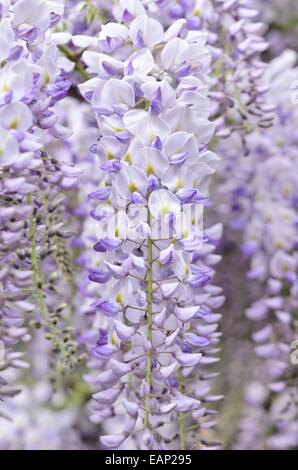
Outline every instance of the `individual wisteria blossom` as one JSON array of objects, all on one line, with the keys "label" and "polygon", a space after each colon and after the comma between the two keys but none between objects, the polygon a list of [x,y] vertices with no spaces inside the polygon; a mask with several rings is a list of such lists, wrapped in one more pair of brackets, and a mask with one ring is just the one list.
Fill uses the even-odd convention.
[{"label": "individual wisteria blossom", "polygon": [[[112,22],[102,26],[96,45],[91,37],[89,49],[81,55],[92,78],[79,86],[82,95],[92,105],[101,134],[97,147],[102,183],[88,198],[95,203],[91,214],[98,239],[94,245],[97,268],[90,272],[89,279],[97,284],[107,284],[98,289],[99,296],[91,305],[96,316],[100,315],[99,339],[92,351],[94,358],[92,365],[101,371],[91,382],[98,387],[91,420],[102,423],[107,434],[100,437],[104,447],[132,446],[136,448],[179,448],[218,447],[217,443],[208,442],[203,431],[215,425],[210,403],[221,398],[212,394],[210,382],[214,375],[207,367],[217,361],[219,335],[216,325],[222,315],[214,313],[223,303],[221,288],[210,284],[214,273],[213,267],[221,258],[213,253],[222,228],[217,225],[203,232],[199,231],[202,214],[200,210],[208,199],[208,183],[218,163],[218,157],[206,149],[215,127],[208,119],[209,102],[205,74],[210,64],[211,55],[205,45],[206,35],[200,32],[189,32],[179,20],[165,30],[158,21],[147,16],[141,3],[136,2],[140,15],[127,15],[115,6],[115,19],[124,23]],[[115,435],[117,421],[128,414],[127,419]],[[187,209],[190,215],[188,223],[184,220]]]},{"label": "individual wisteria blossom", "polygon": [[[266,78],[271,84],[270,97],[277,110],[274,126],[262,135],[254,133],[249,136],[248,145],[251,157],[240,161],[237,155],[241,143],[235,139],[233,151],[230,142],[229,147],[225,149],[225,163],[226,181],[220,191],[229,195],[231,223],[236,230],[243,230],[243,253],[250,261],[250,267],[247,276],[250,281],[258,281],[264,283],[261,297],[248,308],[246,314],[248,318],[256,323],[253,339],[255,343],[255,352],[265,363],[252,385],[248,385],[247,394],[247,407],[237,448],[255,448],[284,449],[296,447],[298,435],[297,408],[297,368],[291,360],[291,353],[297,339],[297,195],[297,175],[293,170],[297,165],[297,134],[294,123],[297,116],[297,110],[291,99],[291,84],[297,75],[297,69],[293,67],[297,60],[295,52],[288,51],[272,62],[266,74]],[[252,426],[256,431],[252,435]]]}]

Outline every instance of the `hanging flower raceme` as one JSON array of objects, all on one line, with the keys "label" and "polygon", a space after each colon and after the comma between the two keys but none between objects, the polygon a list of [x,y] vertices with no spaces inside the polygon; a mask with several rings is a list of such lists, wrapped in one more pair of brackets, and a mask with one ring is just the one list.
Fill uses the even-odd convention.
[{"label": "hanging flower raceme", "polygon": [[[293,170],[297,165],[297,133],[292,127],[298,112],[291,101],[291,84],[297,76],[297,70],[293,68],[297,55],[289,50],[271,64],[266,75],[266,80],[272,84],[270,96],[277,109],[277,114],[274,126],[261,136],[255,133],[250,135],[248,142],[251,158],[240,161],[236,154],[240,147],[240,141],[234,140],[234,151],[231,151],[231,141],[225,149],[225,173],[226,182],[220,190],[220,194],[229,194],[230,219],[234,228],[244,230],[243,254],[250,260],[250,268],[247,276],[250,281],[258,281],[264,285],[262,297],[255,301],[247,310],[247,317],[255,323],[256,330],[253,335],[256,354],[264,363],[254,381],[247,389],[247,406],[237,447],[242,448],[263,447],[271,449],[294,448],[297,444],[297,404],[296,365],[290,359],[296,344],[297,335],[297,175]],[[248,423],[251,418],[258,418],[256,426],[259,430],[253,440]],[[259,410],[258,414],[254,409],[256,405]]]},{"label": "hanging flower raceme", "polygon": [[28,364],[22,358],[24,353],[13,349],[18,342],[31,340],[28,331],[29,318],[34,327],[45,326],[47,339],[52,339],[54,351],[62,353],[66,362],[73,362],[66,342],[55,326],[66,306],[65,301],[55,286],[56,281],[62,282],[56,271],[62,265],[71,272],[65,265],[65,240],[72,235],[65,227],[62,220],[63,209],[61,192],[75,188],[78,174],[74,168],[48,155],[43,146],[46,134],[55,137],[67,137],[68,131],[59,122],[54,107],[55,103],[66,96],[70,84],[58,59],[57,37],[51,35],[50,29],[61,17],[63,6],[58,2],[18,0],[1,2],[0,19],[1,53],[0,84],[0,178],[1,198],[0,221],[1,226],[0,291],[0,338],[4,351],[4,358],[1,362],[0,368],[5,370],[10,367],[27,368]]},{"label": "hanging flower raceme", "polygon": [[[91,306],[101,333],[93,350],[93,366],[101,370],[101,374],[89,379],[99,388],[95,392],[92,420],[103,423],[108,434],[100,437],[104,446],[113,448],[129,445],[139,448],[216,447],[217,443],[207,442],[204,430],[214,425],[213,412],[208,405],[221,397],[211,394],[211,381],[216,374],[208,372],[208,365],[217,362],[219,335],[217,325],[221,315],[215,312],[223,303],[221,288],[211,285],[215,265],[220,257],[214,253],[221,231],[220,225],[202,231],[202,210],[208,199],[208,183],[218,164],[218,157],[206,148],[213,134],[215,126],[208,120],[209,102],[205,75],[210,65],[210,54],[205,45],[206,34],[199,32],[188,31],[180,21],[174,22],[166,31],[158,21],[147,16],[140,2],[133,2],[137,11],[132,14],[115,7],[115,21],[101,26],[96,46],[90,37],[90,48],[81,55],[89,73],[97,75],[79,86],[81,93],[93,107],[101,135],[98,144],[99,165],[102,178],[102,185],[88,195],[94,206],[91,212],[98,241],[93,245],[98,266],[90,272],[89,279],[98,285],[98,297]],[[117,421],[125,415],[127,419],[118,431]]]},{"label": "hanging flower raceme", "polygon": [[[73,233],[71,239],[59,239],[58,250],[62,251],[56,259],[61,275],[52,262],[51,269],[57,272],[55,283],[51,283],[51,290],[44,284],[48,274],[43,272],[43,287],[48,305],[58,306],[63,293],[64,299],[68,299],[70,318],[67,322],[62,317],[59,321],[59,327],[63,324],[62,338],[68,338],[66,345],[69,352],[76,362],[76,368],[69,373],[64,368],[60,374],[59,362],[65,365],[65,358],[51,353],[51,342],[45,340],[42,327],[36,331],[31,341],[26,344],[26,358],[30,358],[30,369],[22,373],[30,385],[22,384],[19,374],[14,374],[11,367],[6,371],[5,376],[9,384],[19,382],[19,389],[3,387],[3,397],[5,401],[1,407],[0,416],[11,420],[1,420],[0,443],[1,450],[22,449],[86,449],[84,438],[88,435],[88,449],[93,441],[98,448],[97,429],[89,420],[84,404],[91,394],[86,384],[82,383],[82,372],[86,354],[80,354],[72,338],[83,337],[86,326],[83,314],[92,300],[92,286],[82,273],[83,268],[92,256],[92,245],[88,246],[88,232],[83,227],[86,219],[90,220],[87,208],[82,203],[84,196],[79,197],[78,191],[68,191],[63,198],[63,219],[68,231]],[[44,135],[44,147],[49,154],[70,165],[75,163],[77,169],[83,170],[80,182],[86,193],[90,192],[98,181],[96,174],[92,173],[95,163],[89,148],[97,135],[96,122],[87,104],[68,97],[59,103],[55,108],[59,121],[72,130],[70,139],[53,139],[48,135]],[[6,398],[21,389],[20,394],[11,401]],[[42,267],[48,268],[50,263],[42,259]],[[54,292],[53,287],[58,287],[60,291]],[[84,135],[83,142],[80,135]]]},{"label": "hanging flower raceme", "polygon": [[212,56],[210,89],[212,101],[211,115],[215,120],[218,132],[216,137],[227,138],[233,131],[243,137],[244,153],[246,153],[245,140],[245,135],[257,126],[264,127],[271,126],[274,108],[266,101],[266,94],[268,87],[264,87],[261,82],[266,66],[262,61],[260,56],[269,46],[262,36],[266,28],[264,24],[258,20],[258,10],[256,10],[254,2],[245,0],[192,0],[188,1],[180,0],[176,2],[167,1],[149,3],[148,9],[153,16],[161,17],[164,24],[170,25],[174,18],[181,22],[185,22],[185,27],[190,31],[205,31]]},{"label": "hanging flower raceme", "polygon": [[243,153],[247,155],[246,140],[246,135],[257,127],[262,128],[270,127],[274,118],[274,106],[268,101],[267,94],[270,85],[264,85],[263,76],[267,66],[262,60],[261,55],[269,47],[263,36],[267,26],[259,20],[259,13],[253,1],[241,0],[232,1],[226,0],[214,0],[209,3],[209,7],[204,9],[206,1],[201,2],[201,9],[204,23],[209,33],[209,39],[213,52],[213,93],[214,115],[217,119],[218,136],[224,138],[234,132],[242,137]]}]

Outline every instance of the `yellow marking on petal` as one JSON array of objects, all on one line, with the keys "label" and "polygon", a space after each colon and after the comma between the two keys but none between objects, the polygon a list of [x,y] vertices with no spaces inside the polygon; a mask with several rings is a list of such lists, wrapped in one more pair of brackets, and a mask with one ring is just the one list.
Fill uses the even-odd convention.
[{"label": "yellow marking on petal", "polygon": [[116,297],[116,302],[120,304],[122,304],[123,300],[123,296],[122,292],[118,292],[117,296]]},{"label": "yellow marking on petal", "polygon": [[276,241],[275,244],[276,249],[282,249],[283,247],[283,243],[280,241]]},{"label": "yellow marking on petal", "polygon": [[288,212],[287,214],[287,212],[283,214],[283,218],[285,221],[289,221],[292,220],[292,214]]},{"label": "yellow marking on petal", "polygon": [[129,163],[133,162],[132,161],[132,158],[130,153],[127,153],[124,158],[125,161]]},{"label": "yellow marking on petal", "polygon": [[4,150],[1,146],[0,148],[0,157],[3,155],[4,151]]},{"label": "yellow marking on petal", "polygon": [[20,119],[16,118],[12,120],[9,127],[11,128],[9,129],[17,129],[19,125],[19,120]]},{"label": "yellow marking on petal", "polygon": [[119,236],[119,229],[120,228],[116,227],[114,233],[116,238],[117,237]]},{"label": "yellow marking on petal", "polygon": [[50,77],[48,73],[46,72],[44,75],[44,84],[47,85],[50,81]]},{"label": "yellow marking on petal", "polygon": [[162,206],[161,211],[163,215],[165,215],[169,213],[170,211],[168,206]]},{"label": "yellow marking on petal", "polygon": [[107,159],[110,160],[114,159],[114,155],[110,152],[108,150],[107,155]]},{"label": "yellow marking on petal", "polygon": [[116,345],[117,343],[116,337],[115,333],[113,333],[111,339],[111,341],[112,345]]},{"label": "yellow marking on petal", "polygon": [[201,16],[201,12],[200,8],[196,8],[193,14],[195,15],[193,16],[199,16],[197,17]]},{"label": "yellow marking on petal", "polygon": [[150,162],[147,167],[146,172],[148,176],[150,175],[154,175],[155,173],[155,169],[154,167]]},{"label": "yellow marking on petal", "polygon": [[176,183],[176,189],[183,189],[184,185],[184,182],[182,178],[179,178]]},{"label": "yellow marking on petal", "polygon": [[138,189],[137,185],[133,182],[130,182],[129,187],[130,192],[132,193],[137,191]]},{"label": "yellow marking on petal", "polygon": [[4,83],[1,87],[0,90],[2,92],[9,92],[10,90],[10,89],[9,85],[5,82]]}]

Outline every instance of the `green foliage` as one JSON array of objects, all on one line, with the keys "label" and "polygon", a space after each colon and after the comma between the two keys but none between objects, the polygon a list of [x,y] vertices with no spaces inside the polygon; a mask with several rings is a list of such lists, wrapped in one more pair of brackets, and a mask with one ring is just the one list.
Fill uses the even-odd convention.
[{"label": "green foliage", "polygon": [[82,10],[86,10],[86,20],[88,24],[92,23],[95,19],[99,19],[103,17],[102,16],[100,12],[96,6],[92,1],[93,0],[83,0],[83,3],[81,8]]}]

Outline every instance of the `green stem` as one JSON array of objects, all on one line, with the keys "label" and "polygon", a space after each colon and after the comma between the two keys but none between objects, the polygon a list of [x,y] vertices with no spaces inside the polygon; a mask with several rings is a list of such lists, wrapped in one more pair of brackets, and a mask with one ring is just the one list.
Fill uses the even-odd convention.
[{"label": "green stem", "polygon": [[[30,214],[29,221],[29,234],[31,246],[31,261],[32,265],[33,277],[34,290],[33,294],[37,301],[39,308],[49,332],[52,336],[55,347],[59,348],[61,354],[65,356],[69,354],[63,342],[60,337],[57,333],[55,326],[51,323],[44,295],[42,288],[42,278],[40,262],[39,256],[37,251],[36,240],[36,223],[34,219],[33,209]],[[29,193],[27,196],[27,201],[29,205],[33,206],[32,194]]]},{"label": "green stem", "polygon": [[[148,326],[148,330],[147,337],[151,344],[152,341],[152,322],[153,318],[152,311],[152,305],[153,283],[153,242],[150,237],[148,240],[148,255],[147,259],[148,267],[147,292],[147,311],[148,319],[147,317]],[[146,381],[149,387],[149,392],[146,397],[145,406],[145,411],[144,426],[148,428],[149,422],[149,395],[151,387],[151,380],[152,382],[151,373],[151,350],[147,352],[146,378]],[[151,217],[149,213],[148,218],[148,223],[151,227]]]},{"label": "green stem", "polygon": [[298,16],[293,15],[287,22],[272,22],[270,26],[270,29],[283,31],[285,33],[290,32],[297,27],[298,23]]},{"label": "green stem", "polygon": [[[180,448],[181,450],[185,450],[185,413],[181,412],[180,412],[178,416],[178,421],[180,440]],[[179,384],[178,388],[179,392],[183,393],[183,378],[182,369],[181,367],[178,371],[178,380]]]},{"label": "green stem", "polygon": [[[42,314],[47,323],[49,319],[49,316],[43,293],[41,288],[42,284],[41,278],[41,274],[39,262],[39,257],[37,252],[36,241],[35,239],[36,235],[36,224],[34,218],[33,209],[30,214],[29,221],[29,231],[31,246],[31,259],[33,274],[34,290],[34,294],[38,301],[39,306]],[[27,199],[29,205],[33,206],[32,195],[28,194]]]},{"label": "green stem", "polygon": [[62,53],[70,60],[75,63],[75,70],[80,74],[84,81],[86,81],[90,79],[92,77],[86,71],[80,62],[79,62],[77,57],[75,53],[73,52],[67,47],[63,45],[60,45],[59,48]]}]

